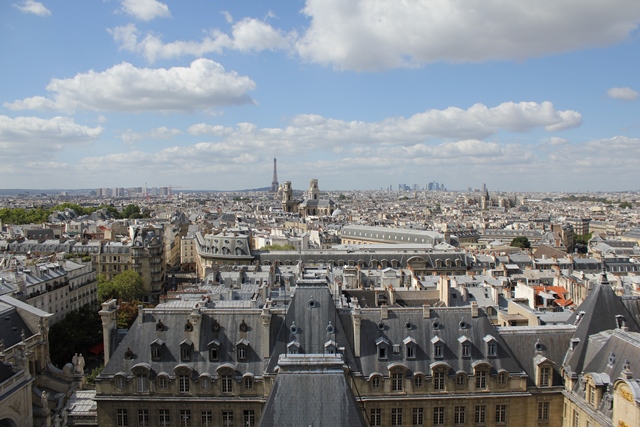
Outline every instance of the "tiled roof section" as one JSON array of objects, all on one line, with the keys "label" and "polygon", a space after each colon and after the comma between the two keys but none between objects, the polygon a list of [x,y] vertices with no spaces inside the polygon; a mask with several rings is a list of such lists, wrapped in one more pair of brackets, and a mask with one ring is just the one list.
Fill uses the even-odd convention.
[{"label": "tiled roof section", "polygon": [[[494,372],[502,368],[511,373],[520,373],[524,371],[482,309],[478,309],[478,316],[473,318],[471,308],[450,308],[431,308],[428,319],[423,317],[423,310],[388,310],[388,318],[381,319],[380,310],[362,309],[361,333],[360,337],[361,355],[360,359],[362,374],[366,377],[374,372],[388,373],[388,367],[391,363],[398,362],[403,364],[412,372],[429,372],[431,364],[438,362],[446,363],[455,372],[460,371],[474,373],[473,362],[485,361],[493,367]],[[381,337],[385,338],[391,345],[383,358],[379,358],[376,340]],[[488,355],[487,344],[484,339],[488,334],[496,338],[496,356]],[[416,346],[414,352],[415,357],[406,357],[407,351],[403,342],[407,337],[414,338]],[[462,356],[462,345],[458,340],[462,337],[467,337],[471,344],[469,357]],[[442,357],[436,357],[433,351],[435,337],[445,344]],[[393,345],[400,345],[397,353],[393,351]]]},{"label": "tiled roof section", "polygon": [[339,347],[344,347],[344,356],[347,362],[351,367],[356,363],[345,333],[345,328],[353,328],[350,324],[343,325],[331,295],[327,286],[320,284],[316,285],[312,283],[305,285],[304,281],[300,281],[295,292],[287,311],[285,320],[279,329],[277,334],[267,369],[270,372],[274,372],[279,356],[287,353],[287,344],[294,342],[299,343],[299,352],[305,354],[322,354],[326,352],[324,345],[328,340],[336,341]]},{"label": "tiled roof section", "polygon": [[[576,324],[576,331],[573,337],[574,343],[573,348],[568,350],[564,363],[569,372],[577,373],[582,371],[587,350],[589,337],[602,331],[619,328],[619,320],[624,318],[624,324],[631,332],[640,332],[637,322],[628,310],[609,284],[603,272],[599,283],[596,283],[589,294],[568,320],[568,324]],[[622,316],[622,318],[615,317]]]},{"label": "tiled roof section", "polygon": [[[193,310],[180,309],[170,310],[144,310],[144,323],[136,320],[125,337],[111,357],[101,376],[111,376],[119,372],[130,372],[132,367],[141,362],[149,363],[152,373],[171,372],[178,364],[183,363],[191,367],[195,376],[205,372],[215,372],[216,368],[225,363],[230,363],[236,366],[238,375],[249,373],[259,376],[263,375],[262,348],[262,329],[261,310],[231,310],[199,309],[201,317],[198,336],[198,328],[190,319]],[[243,339],[247,340],[248,346],[245,360],[237,360],[236,345]],[[181,344],[188,343],[187,339],[194,343],[189,360],[181,360]],[[215,340],[219,341],[218,360],[209,361],[209,344]],[[159,343],[161,348],[160,357],[156,359],[151,358],[151,343]],[[193,325],[193,332],[188,332],[187,321]],[[130,349],[134,356],[128,359],[125,354]]]},{"label": "tiled roof section", "polygon": [[32,336],[33,334],[27,325],[18,313],[14,307],[4,303],[0,303],[0,338],[4,344],[5,348],[9,348],[22,341],[21,335],[24,331],[26,337]]},{"label": "tiled roof section", "polygon": [[565,353],[571,338],[575,330],[575,326],[565,325],[561,326],[515,327],[502,327],[498,328],[500,336],[507,344],[516,358],[524,368],[528,376],[528,385],[532,386],[535,375],[535,367],[534,356],[539,355],[546,357],[554,363],[554,371],[553,384],[562,384],[562,375],[561,371],[562,363]]},{"label": "tiled roof section", "polygon": [[338,355],[292,355],[285,357],[281,357],[278,362],[280,369],[262,414],[259,427],[303,426],[354,427],[367,425],[363,418],[352,390],[347,381],[343,366],[342,358]]}]

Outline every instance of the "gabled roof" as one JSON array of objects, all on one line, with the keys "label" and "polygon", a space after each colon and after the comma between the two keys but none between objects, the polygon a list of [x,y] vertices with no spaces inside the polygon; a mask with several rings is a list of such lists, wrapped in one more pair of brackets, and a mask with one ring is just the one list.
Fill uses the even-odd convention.
[{"label": "gabled roof", "polygon": [[606,273],[603,272],[600,280],[594,287],[583,302],[569,318],[567,323],[576,324],[576,330],[573,337],[580,340],[573,350],[567,352],[563,365],[571,373],[578,373],[583,371],[585,356],[588,350],[589,337],[602,331],[615,329],[619,327],[616,316],[620,315],[624,317],[626,327],[633,332],[640,332],[640,328],[634,318],[614,291],[607,280]]}]

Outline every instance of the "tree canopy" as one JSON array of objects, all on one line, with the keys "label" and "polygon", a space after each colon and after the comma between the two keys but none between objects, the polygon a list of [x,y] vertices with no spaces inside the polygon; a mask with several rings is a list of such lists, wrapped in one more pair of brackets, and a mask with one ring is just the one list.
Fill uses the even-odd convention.
[{"label": "tree canopy", "polygon": [[108,282],[103,274],[98,277],[98,299],[103,302],[113,298],[128,302],[138,301],[144,295],[144,287],[142,278],[136,271],[128,270],[117,275]]},{"label": "tree canopy", "polygon": [[291,244],[281,245],[275,244],[271,244],[273,245],[266,245],[260,248],[259,250],[270,251],[292,251],[297,249]]},{"label": "tree canopy", "polygon": [[102,342],[102,325],[100,317],[97,310],[88,305],[70,312],[66,315],[65,319],[51,326],[49,330],[49,350],[52,363],[61,369],[67,363],[71,363],[74,353],[81,353],[86,355],[89,349],[96,344]]},{"label": "tree canopy", "polygon": [[117,219],[128,218],[142,218],[149,217],[149,212],[143,212],[137,205],[129,204],[119,212],[117,208],[111,205],[105,205],[85,207],[75,204],[66,202],[49,208],[42,207],[42,206],[30,209],[20,208],[4,208],[0,209],[0,220],[4,223],[22,225],[20,224],[42,223],[48,221],[48,217],[56,211],[62,211],[66,209],[72,209],[78,216],[88,215],[100,209],[106,209],[112,217]]},{"label": "tree canopy", "polygon": [[531,246],[530,242],[526,236],[520,236],[516,237],[512,240],[511,245],[513,247],[526,248],[530,248]]}]

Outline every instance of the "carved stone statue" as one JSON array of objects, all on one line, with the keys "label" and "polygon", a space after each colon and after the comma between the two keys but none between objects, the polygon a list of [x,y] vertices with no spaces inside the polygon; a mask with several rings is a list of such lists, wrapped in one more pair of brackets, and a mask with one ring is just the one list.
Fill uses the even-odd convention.
[{"label": "carved stone statue", "polygon": [[77,373],[82,374],[84,373],[85,361],[83,355],[80,353],[78,356],[77,360],[76,371]]},{"label": "carved stone statue", "polygon": [[45,389],[41,394],[41,405],[46,411],[48,408],[48,393]]}]

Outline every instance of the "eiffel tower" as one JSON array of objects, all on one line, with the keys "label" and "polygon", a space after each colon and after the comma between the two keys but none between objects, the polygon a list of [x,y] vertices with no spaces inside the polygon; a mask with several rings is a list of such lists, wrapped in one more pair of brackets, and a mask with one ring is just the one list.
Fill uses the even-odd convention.
[{"label": "eiffel tower", "polygon": [[271,185],[270,192],[274,193],[278,191],[279,183],[278,184],[277,173],[277,167],[276,163],[277,161],[275,157],[274,156],[273,163],[274,161],[273,172],[273,177]]}]

